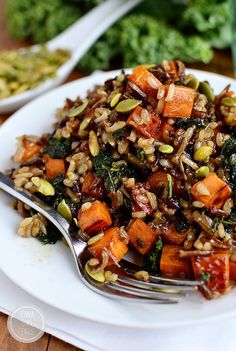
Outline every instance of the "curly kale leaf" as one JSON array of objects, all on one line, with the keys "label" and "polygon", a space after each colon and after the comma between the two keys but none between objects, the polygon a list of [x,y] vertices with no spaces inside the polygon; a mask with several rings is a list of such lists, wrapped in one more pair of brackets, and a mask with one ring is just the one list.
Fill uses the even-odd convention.
[{"label": "curly kale leaf", "polygon": [[40,232],[37,236],[36,238],[43,244],[54,244],[59,240],[61,239],[61,234],[52,223],[48,223],[47,226],[47,233]]},{"label": "curly kale leaf", "polygon": [[50,138],[48,142],[48,144],[44,149],[44,153],[50,154],[49,155],[50,157],[58,159],[64,158],[69,155],[69,154],[71,150],[71,140],[69,139],[64,138],[58,139],[54,138]]},{"label": "curly kale leaf", "polygon": [[119,164],[115,162],[114,161],[111,155],[106,151],[100,151],[99,155],[93,158],[93,164],[95,171],[95,175],[103,177],[106,188],[109,192],[113,192],[117,190],[121,183],[121,179],[124,177],[131,177],[133,173],[132,168],[128,167],[126,162],[124,161],[123,163],[119,162]]},{"label": "curly kale leaf", "polygon": [[232,136],[226,141],[222,149],[221,154],[222,163],[225,165],[230,167],[230,172],[232,184],[234,184],[234,188],[235,188],[236,180],[236,138]]},{"label": "curly kale leaf", "polygon": [[146,269],[151,273],[158,273],[159,271],[159,266],[161,254],[163,246],[162,238],[159,236],[157,241],[156,242],[154,250],[148,255],[145,257],[144,264],[144,269]]},{"label": "curly kale leaf", "polygon": [[186,129],[192,126],[196,126],[198,128],[205,128],[206,124],[210,122],[213,119],[211,118],[187,118],[189,119],[183,118],[179,118],[175,120],[175,125],[177,128],[181,128]]}]

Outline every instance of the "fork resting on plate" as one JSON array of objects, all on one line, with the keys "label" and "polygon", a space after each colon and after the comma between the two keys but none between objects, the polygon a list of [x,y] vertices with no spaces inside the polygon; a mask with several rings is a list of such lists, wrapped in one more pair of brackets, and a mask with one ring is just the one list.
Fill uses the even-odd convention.
[{"label": "fork resting on plate", "polygon": [[147,282],[136,280],[135,275],[140,269],[139,265],[140,261],[135,253],[130,252],[125,256],[121,262],[121,268],[116,282],[106,281],[101,283],[91,278],[86,272],[85,267],[87,252],[87,242],[82,236],[72,237],[69,233],[69,223],[55,210],[48,206],[35,196],[25,191],[20,190],[16,188],[12,180],[0,171],[0,189],[11,195],[31,207],[53,223],[63,236],[67,243],[73,255],[76,265],[80,280],[87,286],[94,291],[106,297],[122,300],[136,302],[167,304],[176,303],[188,293],[194,291],[205,283],[201,280],[197,281],[184,279],[179,279],[155,275],[150,275]]}]

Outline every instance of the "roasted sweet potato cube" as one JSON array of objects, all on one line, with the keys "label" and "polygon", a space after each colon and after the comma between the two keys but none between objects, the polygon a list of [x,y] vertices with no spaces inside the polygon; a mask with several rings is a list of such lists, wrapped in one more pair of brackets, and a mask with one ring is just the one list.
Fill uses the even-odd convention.
[{"label": "roasted sweet potato cube", "polygon": [[208,288],[211,292],[218,292],[222,293],[229,287],[230,283],[230,273],[229,254],[226,250],[222,252],[216,252],[210,255],[206,256],[200,256],[192,257],[192,265],[194,273],[195,279],[203,278],[205,277],[206,284]]},{"label": "roasted sweet potato cube", "polygon": [[84,179],[84,181],[82,185],[82,192],[83,194],[97,198],[101,198],[104,196],[105,188],[104,190],[104,185],[102,179],[95,176],[92,171],[88,171],[85,176]]},{"label": "roasted sweet potato cube", "polygon": [[221,208],[224,204],[227,199],[231,194],[232,192],[229,186],[222,179],[217,176],[215,172],[211,172],[207,177],[200,181],[194,184],[191,189],[191,194],[195,200],[203,202],[206,208],[210,209],[213,208]]},{"label": "roasted sweet potato cube", "polygon": [[66,171],[65,162],[63,159],[56,159],[52,158],[47,154],[46,153],[43,157],[45,163],[46,175],[48,179],[53,179],[57,177],[60,173],[64,175],[65,175]]},{"label": "roasted sweet potato cube", "polygon": [[[127,124],[131,126],[139,133],[148,138],[155,138],[158,132],[160,124],[161,124],[160,118],[153,112],[151,112],[145,109],[140,106],[137,106],[132,112],[129,117],[127,121]],[[147,121],[143,121],[146,123],[140,124],[141,120],[145,119],[145,117],[147,117]]]},{"label": "roasted sweet potato cube", "polygon": [[90,246],[89,247],[89,251],[93,257],[100,259],[104,248],[106,248],[108,251],[110,255],[108,263],[108,265],[119,262],[124,256],[127,252],[128,250],[128,246],[125,242],[121,237],[120,234],[120,230],[117,226],[113,228],[109,228],[104,232],[104,236],[99,240]]},{"label": "roasted sweet potato cube", "polygon": [[174,86],[174,92],[173,97],[171,101],[165,102],[165,104],[163,112],[163,117],[174,118],[187,118],[191,116],[191,114],[194,102],[194,97],[195,93],[193,89],[183,86],[178,85]]},{"label": "roasted sweet potato cube", "polygon": [[136,219],[129,227],[127,232],[128,232],[130,243],[134,248],[142,254],[144,255],[148,253],[152,248],[156,241],[157,237],[157,236],[156,232],[147,225],[144,221],[140,219]]},{"label": "roasted sweet potato cube", "polygon": [[176,277],[181,277],[192,278],[193,274],[191,263],[191,261],[187,259],[179,257],[179,253],[180,247],[172,245],[164,245],[162,252],[160,263],[160,270],[163,275],[171,276]]},{"label": "roasted sweet potato cube", "polygon": [[158,89],[162,86],[162,83],[150,72],[143,66],[137,66],[130,75],[128,79],[128,80],[133,82],[135,84],[144,92],[151,95],[155,98],[156,98]]},{"label": "roasted sweet potato cube", "polygon": [[112,221],[108,207],[103,202],[99,201],[94,201],[88,209],[82,210],[80,209],[78,213],[78,223],[81,228],[81,229],[90,234],[97,233],[105,228],[109,227],[112,223]]},{"label": "roasted sweet potato cube", "polygon": [[186,230],[182,232],[181,233],[177,231],[175,224],[176,223],[172,223],[167,229],[162,231],[162,237],[164,241],[165,242],[169,244],[176,245],[181,245],[186,239],[188,235],[192,230],[192,228],[190,227]]}]

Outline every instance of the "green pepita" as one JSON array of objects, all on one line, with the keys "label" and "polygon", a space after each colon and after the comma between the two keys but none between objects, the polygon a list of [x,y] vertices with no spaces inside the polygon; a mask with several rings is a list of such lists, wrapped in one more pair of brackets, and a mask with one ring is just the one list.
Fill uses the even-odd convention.
[{"label": "green pepita", "polygon": [[166,145],[162,145],[157,149],[162,153],[167,154],[171,154],[174,150],[174,149],[171,145],[165,144]]},{"label": "green pepita", "polygon": [[116,111],[122,113],[126,113],[131,111],[137,107],[141,102],[140,100],[132,99],[127,99],[118,103],[115,108]]},{"label": "green pepita", "polygon": [[80,132],[81,130],[85,130],[88,126],[91,120],[91,117],[88,117],[84,119],[81,123],[79,128]]},{"label": "green pepita", "polygon": [[31,48],[22,50],[1,51],[0,56],[0,70],[1,74],[0,83],[0,99],[21,93],[32,88],[34,88],[46,80],[55,76],[57,72],[57,69],[69,59],[70,55],[69,51],[57,49],[59,50],[49,51],[45,46],[41,46],[38,51],[33,51]]},{"label": "green pepita", "polygon": [[85,99],[81,105],[77,107],[73,107],[69,112],[67,115],[69,117],[74,117],[81,116],[85,111],[88,105],[88,99]]},{"label": "green pepita", "polygon": [[59,205],[57,207],[57,212],[63,216],[70,224],[72,220],[72,214],[70,208],[67,203],[66,203],[64,199],[59,203]]},{"label": "green pepita", "polygon": [[51,183],[50,183],[44,179],[39,177],[32,177],[31,180],[33,184],[34,184],[37,189],[37,191],[46,196],[54,196],[55,194],[55,190]]},{"label": "green pepita", "polygon": [[205,166],[204,166],[200,167],[200,168],[196,170],[195,174],[197,178],[203,178],[207,177],[210,171],[209,167]]},{"label": "green pepita", "polygon": [[213,102],[215,98],[215,97],[214,93],[212,89],[207,81],[203,81],[205,82],[200,82],[198,89],[198,91],[202,94],[204,94],[207,98],[209,102]]},{"label": "green pepita", "polygon": [[85,270],[88,275],[93,279],[98,282],[103,283],[105,282],[105,274],[104,270],[102,270],[94,271],[94,268],[91,267],[88,263],[88,261],[85,266]]},{"label": "green pepita", "polygon": [[110,103],[110,105],[112,108],[117,105],[117,104],[119,101],[122,94],[121,93],[117,93],[112,99]]},{"label": "green pepita", "polygon": [[235,108],[236,104],[236,97],[226,97],[222,99],[221,102],[222,105],[230,107],[234,106]]},{"label": "green pepita", "polygon": [[196,91],[198,90],[200,82],[199,81],[197,78],[194,77],[192,78],[188,81],[187,86],[195,90]]},{"label": "green pepita", "polygon": [[208,146],[201,146],[200,148],[195,151],[194,155],[194,159],[195,161],[199,161],[199,162],[203,161],[209,157],[212,153],[213,152],[213,148]]},{"label": "green pepita", "polygon": [[169,174],[167,174],[168,186],[168,198],[172,198],[173,192],[173,180],[171,175]]}]

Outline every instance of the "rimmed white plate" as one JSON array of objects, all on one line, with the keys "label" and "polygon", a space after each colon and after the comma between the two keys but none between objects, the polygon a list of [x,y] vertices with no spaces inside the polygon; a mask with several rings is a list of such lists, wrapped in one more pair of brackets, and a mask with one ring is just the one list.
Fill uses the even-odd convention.
[{"label": "rimmed white plate", "polygon": [[[142,328],[159,328],[201,323],[228,317],[236,314],[236,289],[220,299],[212,301],[207,301],[197,293],[188,297],[178,304],[174,305],[150,305],[119,302],[100,296],[81,284],[78,277],[72,257],[68,248],[61,243],[53,245],[42,246],[38,241],[32,238],[22,239],[16,234],[18,225],[21,219],[17,213],[8,204],[11,198],[5,194],[0,193],[0,269],[14,282],[29,293],[44,302],[66,312],[86,319],[113,325]],[[36,99],[15,113],[0,129],[0,169],[11,168],[13,164],[10,159],[16,148],[16,137],[25,134],[40,134],[48,131],[54,121],[54,114],[56,109],[62,106],[66,97],[75,98],[79,95],[84,96],[87,90],[91,89],[96,83],[101,83],[117,74],[115,71],[103,73],[99,72],[89,77],[68,84],[54,90]],[[213,85],[216,94],[230,83],[236,91],[236,82],[229,78],[211,73],[194,70],[190,70],[201,80],[207,80]]]}]

